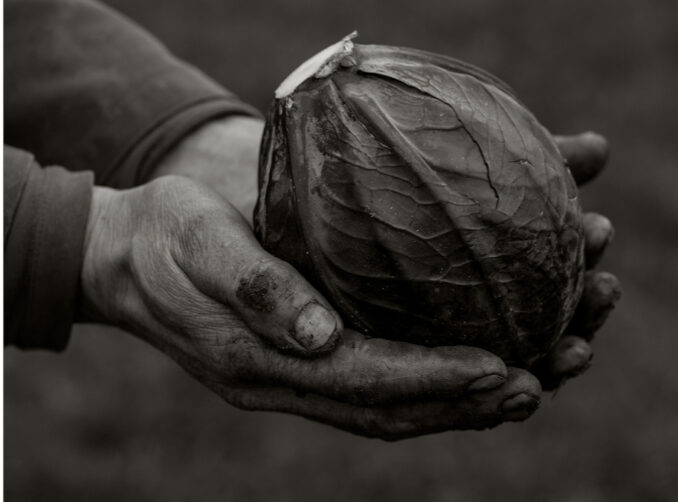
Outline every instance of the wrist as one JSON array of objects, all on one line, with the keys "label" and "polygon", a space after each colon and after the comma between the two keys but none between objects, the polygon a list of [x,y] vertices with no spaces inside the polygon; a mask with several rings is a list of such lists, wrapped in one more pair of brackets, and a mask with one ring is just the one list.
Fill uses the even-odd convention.
[{"label": "wrist", "polygon": [[127,215],[129,211],[124,201],[126,192],[98,186],[94,186],[92,194],[92,198],[84,242],[84,255],[81,273],[81,296],[79,308],[79,319],[84,322],[115,323],[115,318],[112,299],[115,298],[120,275],[125,269],[125,262],[130,241],[127,237],[124,222],[129,221]]},{"label": "wrist", "polygon": [[179,175],[188,177],[213,189],[237,209],[251,222],[253,208],[258,195],[257,178],[259,149],[265,121],[259,118],[244,116],[230,116],[209,122],[193,132],[172,149],[159,164],[150,177],[153,178],[168,175]]}]

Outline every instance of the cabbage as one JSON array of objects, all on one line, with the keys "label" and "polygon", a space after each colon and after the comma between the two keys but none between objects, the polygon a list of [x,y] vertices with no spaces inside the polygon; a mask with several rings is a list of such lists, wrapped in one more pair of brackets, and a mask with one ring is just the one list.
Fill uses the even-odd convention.
[{"label": "cabbage", "polygon": [[348,325],[368,335],[432,346],[464,344],[485,348],[512,364],[528,366],[557,342],[574,311],[583,285],[583,233],[576,186],[551,136],[503,82],[482,70],[447,57],[413,49],[355,44],[348,37],[300,66],[279,88],[269,112],[262,145],[259,173],[260,194],[255,213],[255,230],[264,247],[300,270],[340,310]]}]

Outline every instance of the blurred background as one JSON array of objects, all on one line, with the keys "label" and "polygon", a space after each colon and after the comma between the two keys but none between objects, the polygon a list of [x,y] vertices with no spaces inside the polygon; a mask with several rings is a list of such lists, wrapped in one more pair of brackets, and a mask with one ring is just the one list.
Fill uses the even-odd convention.
[{"label": "blurred background", "polygon": [[8,500],[107,500],[387,501],[670,501],[678,491],[678,63],[678,2],[656,0],[503,1],[499,0],[418,1],[202,0],[115,0],[108,3],[146,27],[176,53],[263,110],[279,82],[304,59],[357,28],[361,42],[408,46],[448,54],[490,70],[508,82],[548,128],[561,134],[593,129],[607,136],[613,148],[609,169],[593,184],[583,189],[584,208],[608,215],[616,225],[616,238],[601,266],[619,276],[625,288],[621,302],[594,342],[596,355],[592,369],[551,396],[546,396],[538,413],[526,423],[505,425],[488,432],[447,433],[393,444],[359,438],[297,418],[274,414],[240,412],[225,404],[154,349],[119,331],[95,327],[77,328],[67,351],[61,355],[5,350],[5,494]]}]

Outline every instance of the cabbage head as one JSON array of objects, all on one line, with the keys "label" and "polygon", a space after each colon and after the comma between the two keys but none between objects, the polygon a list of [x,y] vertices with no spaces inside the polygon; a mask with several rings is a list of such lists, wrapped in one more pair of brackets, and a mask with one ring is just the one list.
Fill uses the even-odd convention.
[{"label": "cabbage head", "polygon": [[255,230],[264,247],[300,270],[339,309],[348,325],[368,335],[432,346],[465,344],[487,349],[514,365],[527,366],[547,352],[563,332],[580,298],[583,280],[583,233],[576,185],[551,136],[503,82],[482,70],[448,57],[412,49],[354,44],[348,37],[309,60],[282,83],[268,114],[260,161],[260,193],[255,214]]}]

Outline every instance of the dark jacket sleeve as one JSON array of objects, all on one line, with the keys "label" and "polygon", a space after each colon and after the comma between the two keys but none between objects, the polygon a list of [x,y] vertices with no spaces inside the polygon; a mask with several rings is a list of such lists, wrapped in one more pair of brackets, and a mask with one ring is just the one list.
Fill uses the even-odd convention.
[{"label": "dark jacket sleeve", "polygon": [[129,20],[108,8],[91,0],[7,0],[5,7],[5,143],[31,152],[42,165],[58,164],[73,170],[91,170],[95,172],[96,183],[120,188],[141,184],[162,155],[187,133],[213,118],[230,114],[255,115],[257,111],[190,66],[176,59],[156,40]]},{"label": "dark jacket sleeve", "polygon": [[[5,144],[18,148],[5,148],[4,188],[5,260],[5,342],[23,347],[62,348],[66,345],[76,307],[85,232],[91,196],[92,178],[99,184],[120,188],[142,184],[159,159],[177,142],[205,122],[231,114],[257,115],[257,111],[190,66],[174,58],[163,46],[126,18],[91,0],[7,0],[4,5],[5,25],[4,103],[5,107]],[[73,173],[57,167],[42,169],[40,165],[61,165],[72,171],[91,171],[87,173]]]},{"label": "dark jacket sleeve", "polygon": [[4,248],[5,344],[13,344],[23,348],[44,348],[60,350],[65,347],[75,314],[83,254],[83,241],[90,208],[93,176],[91,172],[73,173],[59,167],[41,168],[29,153],[5,146],[3,175],[4,209]]}]

